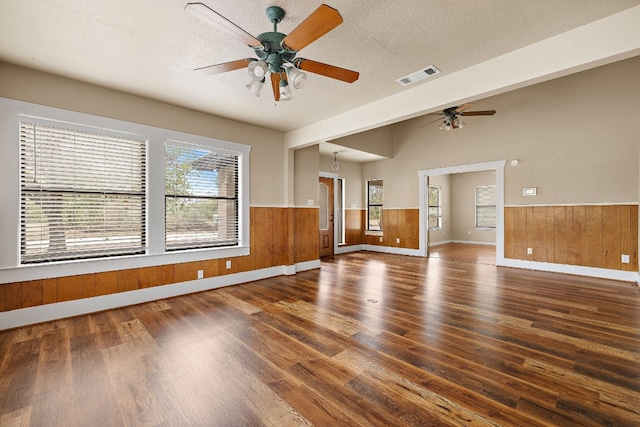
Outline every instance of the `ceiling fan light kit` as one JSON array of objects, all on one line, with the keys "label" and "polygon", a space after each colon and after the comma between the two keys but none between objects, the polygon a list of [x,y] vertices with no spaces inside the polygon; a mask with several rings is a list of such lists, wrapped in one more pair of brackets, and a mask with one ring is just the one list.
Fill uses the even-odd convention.
[{"label": "ceiling fan light kit", "polygon": [[285,101],[293,99],[293,95],[289,87],[288,82],[284,79],[280,79],[279,84],[279,100],[281,101]]},{"label": "ceiling fan light kit", "polygon": [[267,75],[270,74],[275,102],[293,99],[290,86],[299,89],[303,87],[307,79],[306,71],[350,83],[356,81],[359,76],[357,72],[303,58],[296,58],[297,52],[341,24],[343,20],[338,11],[324,4],[319,7],[291,32],[287,35],[277,31],[277,26],[285,16],[285,11],[277,6],[271,6],[266,9],[267,18],[273,23],[273,31],[263,33],[254,37],[202,3],[186,3],[185,10],[204,22],[217,28],[233,36],[253,49],[258,59],[249,58],[198,68],[194,71],[210,74],[218,74],[246,67],[252,80],[246,87],[251,93],[258,97]]},{"label": "ceiling fan light kit", "polygon": [[264,86],[265,80],[263,77],[261,80],[252,80],[248,85],[247,83],[246,87],[251,93],[257,97],[259,97],[261,91]]}]

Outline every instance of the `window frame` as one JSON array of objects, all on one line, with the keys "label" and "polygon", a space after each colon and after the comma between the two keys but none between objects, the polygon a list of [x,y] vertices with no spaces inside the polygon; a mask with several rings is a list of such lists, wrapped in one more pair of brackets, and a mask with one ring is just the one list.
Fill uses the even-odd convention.
[{"label": "window frame", "polygon": [[[250,145],[238,143],[136,123],[14,100],[0,97],[0,138],[8,143],[0,144],[0,157],[8,159],[0,170],[0,186],[4,202],[0,204],[0,234],[5,240],[0,246],[0,273],[3,277],[1,283],[94,273],[169,264],[245,256],[250,254]],[[53,122],[76,123],[100,129],[112,129],[125,134],[148,136],[147,163],[146,250],[144,254],[20,265],[20,172],[19,115],[43,118]],[[239,198],[238,221],[239,228],[238,245],[232,247],[197,249],[166,252],[164,244],[164,143],[166,139],[182,141],[196,145],[210,146],[238,153]]]},{"label": "window frame", "polygon": [[[372,180],[367,180],[367,211],[366,215],[367,223],[366,231],[370,232],[379,233],[383,232],[383,215],[384,193],[384,187],[382,179],[374,179]],[[371,203],[371,188],[372,184],[381,188],[381,199],[382,199],[380,203]],[[371,228],[371,208],[379,208],[379,228]]]},{"label": "window frame", "polygon": [[[441,194],[441,190],[442,190],[440,185],[434,185],[430,184],[427,188],[427,224],[429,230],[438,230],[442,229],[442,211]],[[438,212],[436,216],[437,222],[437,226],[430,226],[431,214],[431,208],[436,208]],[[429,192],[434,188],[437,192],[437,205],[433,206],[430,203],[430,197]]]},{"label": "window frame", "polygon": [[[497,202],[496,185],[476,185],[475,188],[475,204],[474,202],[475,210],[475,229],[480,230],[495,230],[497,227]],[[495,221],[493,225],[480,225],[479,223],[478,208],[493,208]],[[484,188],[493,188],[494,194],[494,204],[479,204],[478,197],[478,190]]]},{"label": "window frame", "polygon": [[[238,245],[238,205],[239,201],[238,182],[238,172],[239,168],[237,153],[231,152],[213,147],[207,147],[186,143],[182,141],[164,140],[165,158],[165,196],[165,252],[171,252],[195,249],[229,247]],[[190,199],[195,202],[214,202],[220,209],[220,203],[231,202],[231,206],[236,215],[231,221],[221,220],[219,212],[216,216],[215,224],[210,224],[211,228],[197,227],[196,237],[189,240],[188,245],[184,242],[180,244],[177,238],[174,243],[170,243],[167,234],[169,221],[167,217],[168,213],[167,204],[170,199]],[[212,155],[226,160],[216,163],[215,167],[234,166],[233,174],[224,174],[231,184],[226,190],[221,192],[220,183],[207,180],[202,177],[192,176],[191,180],[195,186],[194,189],[190,184],[188,188],[180,191],[175,191],[171,194],[167,194],[167,151],[168,147],[186,150],[183,154],[193,154],[197,152],[208,153],[201,158],[194,161],[196,164],[204,158]],[[223,228],[233,229],[233,236],[226,239],[203,239],[197,234],[214,234],[219,235],[220,231],[217,225],[219,221],[228,226]],[[205,188],[201,186],[213,183],[213,187]],[[190,191],[196,190],[197,194],[186,195]],[[208,191],[212,193],[215,188],[217,194],[204,194]],[[200,208],[195,208],[198,217]],[[216,178],[219,178],[219,172],[215,172]],[[193,167],[190,162],[184,162],[190,164],[189,168]],[[232,195],[227,194],[230,190]],[[213,170],[209,171],[213,175]],[[214,163],[210,161],[206,163]]]},{"label": "window frame", "polygon": [[[20,176],[20,265],[41,263],[137,255],[146,252],[146,171],[146,160],[148,139],[143,135],[126,134],[112,129],[100,129],[76,123],[66,123],[19,114]],[[35,220],[31,221],[45,204],[51,208],[53,200],[59,215],[65,214],[54,223],[65,248],[52,252],[39,253],[38,249],[44,248],[42,241],[28,240],[26,236],[37,229]],[[100,215],[104,218],[104,210],[98,208],[107,208],[107,220],[100,222],[99,218],[90,228],[98,233],[88,232],[93,239],[98,238],[106,243],[104,247],[87,248],[86,232],[68,228],[69,223],[79,225]],[[121,229],[115,220],[133,221],[136,225],[123,236],[115,236],[104,228]],[[126,200],[128,196],[132,205],[123,210],[108,209],[109,199]],[[121,149],[128,150],[123,160],[114,149],[114,144]],[[51,221],[48,214],[43,213],[47,218],[47,228],[51,229]],[[92,203],[84,205],[81,199],[94,199]],[[47,153],[55,153],[54,162]],[[76,214],[76,210],[84,210],[85,214]],[[29,252],[27,246],[36,247]],[[48,262],[47,257],[56,259]],[[101,160],[109,163],[101,165]],[[105,185],[100,185],[101,178]]]}]

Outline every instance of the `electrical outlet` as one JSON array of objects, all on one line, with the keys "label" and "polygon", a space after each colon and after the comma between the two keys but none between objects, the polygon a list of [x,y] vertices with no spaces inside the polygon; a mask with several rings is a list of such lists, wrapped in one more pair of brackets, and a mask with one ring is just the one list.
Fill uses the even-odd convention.
[{"label": "electrical outlet", "polygon": [[381,242],[383,242],[383,237],[380,237],[379,240]]},{"label": "electrical outlet", "polygon": [[226,263],[226,269],[231,269],[231,260],[227,260]]},{"label": "electrical outlet", "polygon": [[628,254],[622,254],[621,257],[621,262],[626,264],[630,263],[630,259]]},{"label": "electrical outlet", "polygon": [[204,274],[203,270],[198,270],[197,273],[197,278],[199,279],[203,279],[204,275]]},{"label": "electrical outlet", "polygon": [[528,255],[532,255],[533,253],[533,249],[531,248],[527,248],[527,253]]},{"label": "electrical outlet", "polygon": [[400,242],[400,238],[397,238],[396,241],[397,244],[401,243]]}]

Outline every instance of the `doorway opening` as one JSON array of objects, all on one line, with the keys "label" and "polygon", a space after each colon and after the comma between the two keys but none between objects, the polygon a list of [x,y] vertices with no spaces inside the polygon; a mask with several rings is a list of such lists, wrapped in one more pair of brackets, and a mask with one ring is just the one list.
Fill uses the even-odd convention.
[{"label": "doorway opening", "polygon": [[320,258],[332,257],[339,245],[345,242],[344,200],[344,179],[339,178],[337,174],[325,173],[321,173],[319,177],[318,186],[319,208],[320,206],[319,219],[319,254]]},{"label": "doorway opening", "polygon": [[[419,189],[420,231],[419,254],[426,257],[432,252],[434,257],[465,257],[470,260],[474,259],[497,265],[504,265],[504,221],[503,217],[504,203],[504,170],[505,160],[497,161],[424,170],[419,171]],[[473,227],[467,224],[466,228],[457,231],[456,239],[452,238],[452,229],[444,230],[444,221],[441,209],[439,219],[433,219],[438,211],[433,199],[434,189],[431,190],[431,202],[429,198],[429,186],[444,182],[442,177],[473,172],[473,173],[486,172],[480,186],[474,186],[472,191],[478,194],[486,194],[482,191],[478,192],[476,187],[495,186],[495,206],[491,206],[486,201],[479,203],[476,195],[475,207],[472,202],[464,208],[469,210]],[[484,243],[488,245],[495,242],[495,246],[483,249],[480,244],[475,247],[474,243]],[[487,182],[487,174],[494,174],[495,181]],[[495,220],[495,228],[486,225],[488,220]],[[437,235],[448,232],[448,236]],[[429,243],[440,243],[443,245],[434,245]],[[456,248],[460,253],[454,255]],[[477,174],[478,178],[484,174]],[[489,262],[492,257],[494,262]],[[489,217],[494,214],[494,218]]]}]

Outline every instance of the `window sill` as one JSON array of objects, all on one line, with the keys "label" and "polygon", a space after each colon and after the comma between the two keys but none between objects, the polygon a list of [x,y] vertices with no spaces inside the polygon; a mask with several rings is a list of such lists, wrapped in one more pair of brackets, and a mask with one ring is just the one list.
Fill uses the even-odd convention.
[{"label": "window sill", "polygon": [[383,230],[365,230],[365,236],[383,236]]}]

